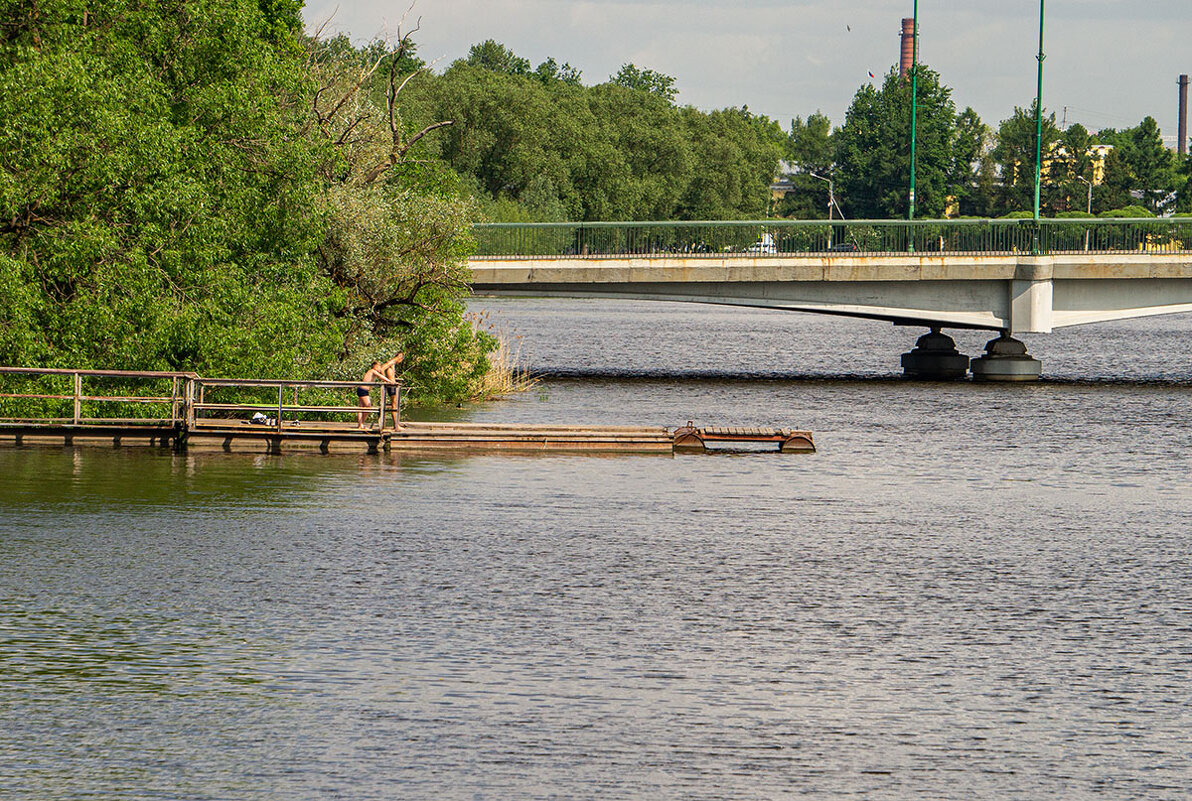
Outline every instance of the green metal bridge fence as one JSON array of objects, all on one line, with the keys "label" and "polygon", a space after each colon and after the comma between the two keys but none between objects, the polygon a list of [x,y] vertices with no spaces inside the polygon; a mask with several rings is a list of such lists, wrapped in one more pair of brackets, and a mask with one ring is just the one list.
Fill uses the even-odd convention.
[{"label": "green metal bridge fence", "polygon": [[473,227],[478,247],[474,259],[548,258],[691,257],[722,257],[726,255],[769,257],[797,254],[1028,254],[1112,253],[1135,252],[1174,253],[1192,252],[1192,217],[1181,218],[1000,220],[986,219],[903,221],[899,220],[675,222],[506,223],[479,224]]}]

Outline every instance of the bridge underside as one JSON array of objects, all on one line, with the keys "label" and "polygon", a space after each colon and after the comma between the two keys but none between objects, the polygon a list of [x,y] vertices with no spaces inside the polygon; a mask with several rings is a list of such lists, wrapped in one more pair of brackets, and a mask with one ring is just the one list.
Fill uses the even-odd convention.
[{"label": "bridge underside", "polygon": [[1051,332],[1054,328],[1146,316],[1192,312],[1192,261],[1186,254],[1175,257],[1152,257],[1145,253],[1108,258],[1093,256],[1052,257],[905,257],[878,259],[716,259],[674,264],[674,260],[625,260],[625,264],[591,260],[472,262],[477,294],[658,300],[744,306],[858,317],[929,326],[999,330],[1014,334]]},{"label": "bridge underside", "polygon": [[[846,286],[822,284],[674,284],[593,285],[585,284],[474,286],[475,293],[484,295],[651,300],[738,306],[847,316],[909,324],[957,328],[1005,330],[1011,333],[1047,333],[1056,328],[1148,316],[1192,312],[1192,281],[1177,279],[1154,279],[1146,282],[1086,281],[1057,282],[1049,286],[1035,286],[1027,282],[972,281],[960,286],[939,282],[852,284]],[[1052,305],[1045,307],[1048,293]]]}]

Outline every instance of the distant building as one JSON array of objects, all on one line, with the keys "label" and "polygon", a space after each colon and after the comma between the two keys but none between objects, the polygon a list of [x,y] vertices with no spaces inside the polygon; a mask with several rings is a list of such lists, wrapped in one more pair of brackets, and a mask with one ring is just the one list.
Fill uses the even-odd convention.
[{"label": "distant building", "polygon": [[[1106,160],[1110,152],[1114,149],[1112,145],[1099,144],[1090,146],[1084,154],[1091,159],[1093,185],[1100,185],[1104,182]],[[1069,154],[1066,148],[1057,142],[1052,142],[1048,149],[1048,155],[1044,158],[1041,168],[1042,177],[1045,182],[1056,182],[1062,179],[1071,179],[1076,178],[1069,169],[1069,174],[1065,176],[1052,176],[1052,169],[1053,161],[1058,158],[1063,159],[1069,158]],[[1015,178],[1018,172],[1016,168]]]},{"label": "distant building", "polygon": [[795,191],[796,187],[791,179],[784,177],[776,181],[770,185],[771,197],[771,201],[779,201],[783,199],[791,192]]}]

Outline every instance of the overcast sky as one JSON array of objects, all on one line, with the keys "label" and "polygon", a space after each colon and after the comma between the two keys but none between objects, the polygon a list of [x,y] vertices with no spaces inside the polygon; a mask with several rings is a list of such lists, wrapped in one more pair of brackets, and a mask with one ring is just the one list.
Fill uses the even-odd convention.
[{"label": "overcast sky", "polygon": [[[874,73],[880,78],[898,61],[900,20],[913,14],[912,0],[476,0],[418,0],[406,18],[406,30],[422,21],[416,37],[420,55],[443,69],[476,43],[492,37],[535,65],[550,56],[580,69],[584,84],[604,82],[626,62],[675,76],[680,103],[707,109],[745,105],[788,126],[791,118],[821,111],[839,126],[856,90]],[[1052,0],[1046,5],[1044,107],[1091,129],[1132,126],[1148,115],[1155,117],[1172,146],[1178,129],[1178,74],[1192,73],[1192,0]],[[991,127],[1034,99],[1040,0],[919,0],[920,60],[940,72],[958,107],[972,106]],[[346,33],[358,41],[393,36],[410,0],[308,0],[305,16],[309,29],[329,19],[328,31]]]}]

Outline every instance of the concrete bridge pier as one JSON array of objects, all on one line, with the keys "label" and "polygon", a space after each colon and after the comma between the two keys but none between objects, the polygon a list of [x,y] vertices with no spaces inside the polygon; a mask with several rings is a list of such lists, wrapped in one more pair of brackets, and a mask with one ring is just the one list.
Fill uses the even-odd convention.
[{"label": "concrete bridge pier", "polygon": [[912,379],[929,380],[955,380],[965,378],[969,370],[970,362],[969,357],[957,351],[954,340],[948,335],[942,333],[939,326],[931,328],[929,333],[920,337],[912,351],[902,354],[901,361],[905,376]]},{"label": "concrete bridge pier", "polygon": [[986,381],[1017,382],[1037,381],[1041,374],[1041,362],[1028,354],[1025,343],[1011,337],[1008,331],[1003,330],[998,338],[989,341],[986,346],[984,355],[972,360],[971,368],[974,379]]}]

